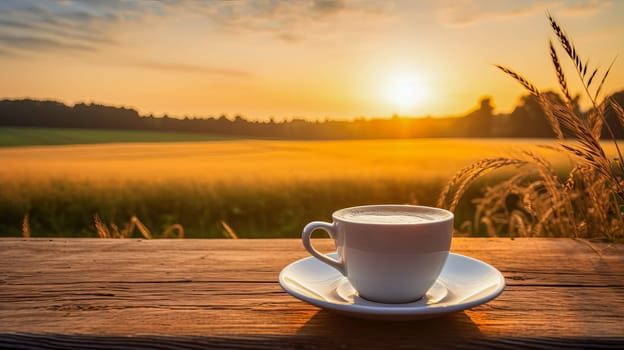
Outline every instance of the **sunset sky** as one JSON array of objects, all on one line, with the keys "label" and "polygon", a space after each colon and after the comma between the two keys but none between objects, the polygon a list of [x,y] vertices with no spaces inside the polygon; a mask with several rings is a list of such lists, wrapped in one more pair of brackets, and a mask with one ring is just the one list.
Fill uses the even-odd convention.
[{"label": "sunset sky", "polygon": [[[559,21],[573,39],[581,56],[590,60],[590,65],[607,66],[618,56],[605,89],[610,93],[624,88],[624,1],[502,1],[488,0],[444,1],[353,1],[305,0],[283,1],[221,1],[177,0],[149,1],[1,0],[0,8],[0,98],[30,98],[59,100],[66,103],[92,102],[136,108],[142,114],[189,116],[241,115],[254,119],[302,117],[325,118],[384,117],[396,113],[409,116],[441,116],[462,114],[477,106],[479,97],[492,95],[497,111],[508,112],[516,104],[523,88],[492,66],[497,63],[514,68],[543,89],[556,88],[556,80],[548,54],[548,39],[552,37],[546,16],[547,10]],[[572,69],[568,73],[573,91],[579,91]]]}]

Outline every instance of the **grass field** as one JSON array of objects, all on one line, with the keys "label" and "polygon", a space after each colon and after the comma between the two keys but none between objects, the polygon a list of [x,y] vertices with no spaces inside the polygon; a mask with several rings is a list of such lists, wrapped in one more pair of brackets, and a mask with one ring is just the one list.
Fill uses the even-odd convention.
[{"label": "grass field", "polygon": [[186,133],[176,133],[149,131],[130,131],[108,130],[82,129],[42,128],[6,127],[0,127],[0,147],[8,147],[42,145],[96,144],[107,143],[132,142],[155,142],[208,141],[229,139],[227,137],[217,135],[213,135]]},{"label": "grass field", "polygon": [[[537,143],[544,144],[545,140],[420,139],[416,140],[300,141],[238,140],[202,142],[149,143],[14,147],[0,148],[0,183],[0,234],[5,235],[21,235],[23,215],[28,214],[31,236],[97,236],[93,220],[96,213],[107,223],[114,223],[122,228],[134,214],[156,235],[176,222],[184,227],[186,237],[224,237],[221,219],[241,237],[298,237],[304,224],[312,220],[329,220],[332,211],[342,207],[374,203],[412,203],[434,205],[444,184],[461,168],[483,157],[512,156],[520,150],[529,148],[546,155],[563,168],[570,162],[557,153],[535,147]],[[458,222],[470,218],[470,200],[489,182],[487,178],[466,194],[466,199],[456,212]]]}]

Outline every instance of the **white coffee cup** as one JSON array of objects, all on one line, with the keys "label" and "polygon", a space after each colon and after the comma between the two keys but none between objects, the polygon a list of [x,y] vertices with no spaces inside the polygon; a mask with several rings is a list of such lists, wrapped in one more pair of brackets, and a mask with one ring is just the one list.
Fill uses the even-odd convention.
[{"label": "white coffee cup", "polygon": [[[313,256],[335,268],[346,277],[361,297],[373,301],[385,303],[406,303],[420,299],[435,282],[443,268],[449,252],[452,238],[454,216],[452,212],[440,208],[406,205],[370,205],[340,209],[332,214],[333,223],[316,221],[308,223],[303,230],[302,237],[303,245]],[[318,229],[325,230],[336,243],[338,260],[319,252],[311,244],[311,234]]]}]

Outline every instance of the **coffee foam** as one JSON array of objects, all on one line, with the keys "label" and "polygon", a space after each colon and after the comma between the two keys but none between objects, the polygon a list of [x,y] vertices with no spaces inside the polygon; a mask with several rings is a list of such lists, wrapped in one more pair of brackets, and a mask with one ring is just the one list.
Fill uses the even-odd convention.
[{"label": "coffee foam", "polygon": [[448,215],[443,213],[430,212],[389,210],[354,210],[341,213],[338,217],[344,220],[352,222],[376,224],[418,224],[439,221],[448,218]]}]

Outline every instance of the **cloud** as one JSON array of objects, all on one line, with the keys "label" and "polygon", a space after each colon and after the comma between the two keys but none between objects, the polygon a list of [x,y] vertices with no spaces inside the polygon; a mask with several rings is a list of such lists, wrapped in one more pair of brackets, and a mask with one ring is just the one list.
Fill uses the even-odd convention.
[{"label": "cloud", "polygon": [[439,8],[439,16],[446,23],[450,25],[462,26],[475,24],[483,21],[496,20],[503,20],[522,16],[543,15],[544,11],[548,10],[554,13],[569,15],[589,15],[594,14],[611,5],[614,0],[580,0],[574,1],[554,0],[540,1],[536,0],[524,1],[471,0],[465,0],[461,1],[447,1]]},{"label": "cloud", "polygon": [[7,57],[19,57],[21,56],[17,53],[13,51],[7,50],[0,48],[0,57],[4,56]]},{"label": "cloud", "polygon": [[296,43],[301,42],[304,40],[303,36],[297,34],[291,33],[277,33],[277,38],[283,41],[291,43]]},{"label": "cloud", "polygon": [[350,1],[342,0],[318,0],[260,1],[256,0],[228,1],[221,1],[213,2],[208,5],[180,0],[169,3],[168,10],[174,11],[180,8],[192,9],[215,25],[216,29],[224,32],[240,34],[259,33],[268,34],[280,40],[291,43],[295,43],[305,40],[309,30],[329,25],[351,24],[355,23],[373,25],[379,21],[393,17],[394,1],[354,0]]},{"label": "cloud", "polygon": [[321,13],[329,14],[339,12],[346,8],[346,2],[337,0],[317,0],[313,2],[313,8]]},{"label": "cloud", "polygon": [[[79,47],[97,49],[102,46],[118,44],[115,36],[119,34],[116,29],[125,25],[142,25],[151,19],[184,15],[200,16],[207,23],[217,30],[230,33],[265,33],[283,41],[292,43],[305,40],[308,28],[325,25],[329,22],[340,23],[355,18],[364,23],[373,23],[376,19],[389,16],[392,3],[369,0],[293,0],[289,1],[267,0],[216,1],[176,0],[149,1],[145,0],[110,0],[102,1],[80,0],[1,0],[0,5],[0,33],[18,38],[28,38],[28,43],[9,41],[13,46],[5,47],[4,51],[21,50],[44,51],[61,51]],[[39,48],[35,43],[42,43]]]},{"label": "cloud", "polygon": [[182,73],[215,75],[239,78],[250,78],[254,76],[249,72],[233,69],[209,67],[189,64],[160,62],[146,60],[142,61],[132,61],[127,64],[142,68]]},{"label": "cloud", "polygon": [[[3,36],[23,37],[32,44],[41,43],[41,46],[33,45],[23,45],[16,41],[12,41],[15,47],[29,47],[33,50],[50,49],[64,49],[79,46],[84,48],[88,51],[96,51],[97,47],[94,44],[100,45],[105,44],[113,44],[113,40],[107,36],[97,32],[86,32],[61,26],[55,24],[52,19],[35,23],[34,22],[20,21],[8,19],[0,19],[0,33],[11,33]],[[49,45],[55,42],[59,45]]]},{"label": "cloud", "polygon": [[[98,64],[103,61],[97,55],[109,52],[124,52],[124,48],[135,48],[136,43],[128,42],[123,33],[139,26],[149,26],[167,19],[193,17],[206,24],[206,29],[220,34],[241,35],[263,35],[265,41],[267,36],[289,44],[296,44],[306,40],[310,34],[322,32],[334,34],[342,26],[348,27],[354,23],[361,28],[369,30],[377,22],[392,17],[393,2],[380,2],[373,0],[244,0],[237,1],[197,0],[162,0],[158,1],[136,0],[0,0],[0,58],[16,59],[24,57],[44,57],[48,54],[59,54]],[[254,77],[250,72],[231,68],[189,64],[184,62],[162,62],[150,57],[124,57],[122,53],[113,60],[106,60],[107,64],[132,66],[147,69],[188,74],[216,75],[240,79],[246,79]]]},{"label": "cloud", "polygon": [[114,27],[119,20],[114,12],[104,10],[101,4],[110,2],[59,1],[49,0],[38,1],[24,0],[5,0],[0,3],[0,32],[2,36],[0,40],[4,45],[4,52],[40,53],[54,51],[81,51],[88,52],[97,51],[100,46],[113,44],[114,41],[107,29]]},{"label": "cloud", "polygon": [[564,15],[577,16],[581,16],[592,15],[605,9],[611,6],[614,2],[614,0],[583,0],[581,1],[569,1],[562,3],[562,5],[559,12]]},{"label": "cloud", "polygon": [[60,48],[72,51],[93,51],[94,49],[91,45],[85,44],[66,42],[46,38],[31,36],[10,35],[0,34],[0,45],[4,47],[16,48],[30,50],[38,50],[50,48]]}]

